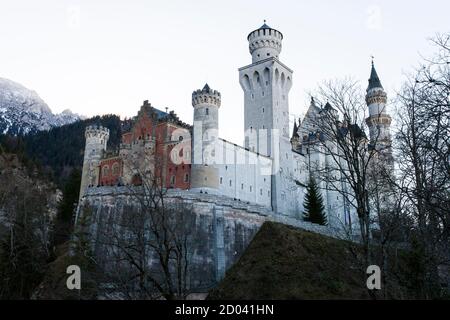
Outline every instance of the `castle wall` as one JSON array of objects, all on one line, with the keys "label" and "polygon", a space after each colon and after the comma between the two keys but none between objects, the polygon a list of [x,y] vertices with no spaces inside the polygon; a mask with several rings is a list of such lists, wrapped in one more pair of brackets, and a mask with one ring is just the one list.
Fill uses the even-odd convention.
[{"label": "castle wall", "polygon": [[218,147],[222,156],[221,164],[218,165],[219,171],[219,190],[220,194],[243,201],[247,201],[251,203],[256,203],[271,208],[271,174],[272,160],[267,157],[245,149],[228,141],[220,139],[218,142]]},{"label": "castle wall", "polygon": [[[264,206],[237,201],[227,197],[180,190],[168,190],[165,200],[168,203],[182,203],[192,209],[191,213],[195,220],[194,229],[191,234],[195,236],[191,250],[193,254],[191,260],[191,283],[194,291],[201,292],[206,292],[224,277],[225,273],[240,257],[264,221],[270,221],[279,222],[326,235],[339,238],[343,237],[339,230],[302,221],[285,216],[275,215],[271,210]],[[105,250],[101,240],[103,231],[110,229],[111,225],[120,220],[120,216],[126,214],[126,207],[136,203],[130,194],[128,187],[96,187],[88,189],[80,204],[77,220],[85,214],[86,207],[92,207],[89,211],[91,215],[90,232],[94,251],[99,262],[106,263],[104,255]]]}]

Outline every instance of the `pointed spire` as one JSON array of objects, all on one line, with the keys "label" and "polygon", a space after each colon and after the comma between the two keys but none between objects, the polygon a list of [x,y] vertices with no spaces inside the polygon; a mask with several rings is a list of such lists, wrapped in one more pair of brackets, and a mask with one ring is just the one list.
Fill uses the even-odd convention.
[{"label": "pointed spire", "polygon": [[367,90],[368,92],[370,89],[377,88],[383,88],[381,84],[380,80],[375,69],[374,65],[373,56],[372,58],[372,64],[370,77],[368,81],[369,81],[369,84]]},{"label": "pointed spire", "polygon": [[295,138],[293,137],[298,137],[298,131],[297,133],[298,129],[298,128],[295,118],[294,121],[294,125],[292,137]]},{"label": "pointed spire", "polygon": [[263,25],[259,28],[262,29],[272,29],[266,24],[266,20],[264,18],[264,22]]},{"label": "pointed spire", "polygon": [[206,83],[202,90],[204,92],[209,92],[210,90],[210,88],[208,84]]}]

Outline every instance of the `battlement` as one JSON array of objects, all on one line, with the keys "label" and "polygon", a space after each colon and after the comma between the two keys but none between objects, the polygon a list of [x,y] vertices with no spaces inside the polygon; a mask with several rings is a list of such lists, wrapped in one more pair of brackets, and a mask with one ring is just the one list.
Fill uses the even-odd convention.
[{"label": "battlement", "polygon": [[217,90],[213,90],[207,85],[209,84],[205,84],[204,88],[200,90],[200,89],[197,90],[192,93],[192,103],[193,107],[196,107],[197,105],[206,104],[214,105],[218,107],[220,107],[221,103],[221,94]]},{"label": "battlement", "polygon": [[367,91],[366,98],[366,103],[369,105],[373,103],[384,104],[386,104],[387,100],[387,95],[383,88],[378,87],[376,88],[371,88],[371,89]]},{"label": "battlement", "polygon": [[283,37],[282,33],[277,30],[270,27],[264,23],[260,28],[253,31],[248,35],[247,39],[249,42],[249,49],[251,56],[252,54],[253,63],[272,57],[278,58],[282,48],[282,41]]},{"label": "battlement", "polygon": [[90,125],[92,126],[87,126],[85,130],[85,135],[86,139],[91,138],[95,138],[93,137],[107,139],[109,138],[109,134],[110,132],[108,128],[102,126],[96,125]]}]

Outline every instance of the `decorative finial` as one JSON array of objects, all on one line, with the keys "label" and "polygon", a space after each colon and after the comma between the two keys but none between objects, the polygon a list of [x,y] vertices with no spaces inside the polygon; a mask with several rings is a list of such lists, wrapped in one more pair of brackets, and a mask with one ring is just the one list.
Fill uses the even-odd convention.
[{"label": "decorative finial", "polygon": [[374,57],[375,56],[371,55],[371,63],[373,67],[374,65]]},{"label": "decorative finial", "polygon": [[264,24],[266,24],[266,19],[264,19]]}]

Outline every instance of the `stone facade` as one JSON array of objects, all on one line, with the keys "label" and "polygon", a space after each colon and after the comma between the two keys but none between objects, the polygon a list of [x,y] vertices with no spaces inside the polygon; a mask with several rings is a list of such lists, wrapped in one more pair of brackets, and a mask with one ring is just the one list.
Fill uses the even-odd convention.
[{"label": "stone facade", "polygon": [[[242,201],[234,200],[228,197],[177,189],[168,190],[165,202],[180,202],[193,209],[191,213],[195,220],[195,229],[192,233],[197,237],[193,240],[194,245],[190,250],[194,253],[191,260],[191,289],[195,292],[206,292],[224,277],[226,270],[232,266],[245,250],[249,243],[260,227],[266,221],[272,221],[286,224],[325,235],[340,238],[345,238],[344,234],[338,229],[322,226],[283,216],[275,215],[265,206],[247,203]],[[92,208],[91,215],[90,232],[94,248],[98,261],[102,261],[101,231],[110,228],[111,221],[116,221],[125,213],[123,208],[133,202],[128,186],[114,187],[97,187],[88,189],[80,204],[80,209],[88,205]]]},{"label": "stone facade", "polygon": [[[244,93],[244,121],[245,141],[243,147],[220,138],[219,119],[221,104],[221,94],[207,85],[192,93],[194,121],[192,126],[184,123],[172,112],[158,110],[145,101],[130,127],[124,129],[120,150],[106,151],[108,130],[104,128],[86,128],[86,146],[80,197],[89,197],[91,191],[89,187],[104,186],[139,185],[144,176],[155,176],[164,188],[182,190],[190,195],[197,193],[203,196],[215,196],[222,201],[235,201],[264,207],[269,216],[279,220],[292,219],[300,221],[302,217],[304,198],[309,177],[314,171],[335,166],[334,159],[323,150],[320,129],[316,123],[322,112],[331,112],[338,117],[337,112],[328,102],[324,107],[317,106],[313,98],[304,119],[294,126],[293,135],[289,135],[289,94],[292,84],[293,71],[280,61],[283,34],[265,24],[247,36],[252,63],[239,69],[239,81]],[[366,98],[369,110],[368,122],[372,142],[377,135],[386,150],[390,150],[390,118],[385,107],[386,96],[373,65]],[[331,190],[326,181],[319,181],[330,228],[340,228],[358,223],[355,212],[338,191]],[[327,141],[328,148],[335,148],[332,141]],[[349,187],[343,181],[342,190]]]}]

